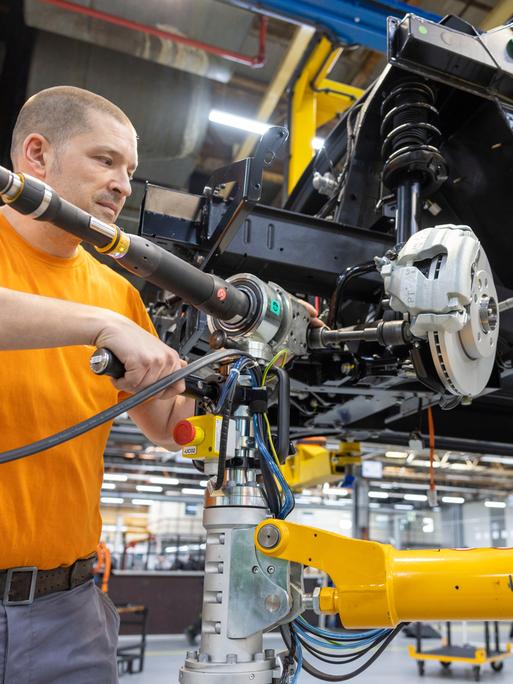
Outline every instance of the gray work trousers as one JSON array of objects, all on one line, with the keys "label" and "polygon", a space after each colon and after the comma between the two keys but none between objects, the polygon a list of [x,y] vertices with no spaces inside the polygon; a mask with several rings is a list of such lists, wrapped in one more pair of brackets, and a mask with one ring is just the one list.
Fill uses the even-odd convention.
[{"label": "gray work trousers", "polygon": [[119,616],[111,600],[95,586],[92,580],[69,591],[54,593],[35,600],[30,606],[5,606],[0,602],[0,684],[114,684],[118,683],[116,657],[119,623]]}]

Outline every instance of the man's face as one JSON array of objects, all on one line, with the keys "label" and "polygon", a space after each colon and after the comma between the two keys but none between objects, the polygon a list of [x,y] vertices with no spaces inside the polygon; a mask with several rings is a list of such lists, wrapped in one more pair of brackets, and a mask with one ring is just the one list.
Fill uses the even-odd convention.
[{"label": "man's face", "polygon": [[92,112],[88,113],[89,127],[85,132],[74,135],[58,148],[51,147],[49,162],[45,181],[65,199],[98,218],[108,223],[114,223],[124,205],[126,199],[131,193],[130,181],[137,165],[137,140],[135,130],[131,127],[120,122],[107,113]]}]

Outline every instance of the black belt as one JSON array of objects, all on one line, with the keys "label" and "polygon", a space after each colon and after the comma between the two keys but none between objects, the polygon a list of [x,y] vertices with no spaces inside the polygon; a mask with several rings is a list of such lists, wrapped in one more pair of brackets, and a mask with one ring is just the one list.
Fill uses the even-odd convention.
[{"label": "black belt", "polygon": [[73,565],[47,570],[40,570],[32,566],[12,568],[0,571],[0,597],[3,597],[3,606],[18,605],[29,605],[37,598],[53,593],[70,590],[92,579],[92,567],[95,561],[95,555],[88,558],[77,560]]}]

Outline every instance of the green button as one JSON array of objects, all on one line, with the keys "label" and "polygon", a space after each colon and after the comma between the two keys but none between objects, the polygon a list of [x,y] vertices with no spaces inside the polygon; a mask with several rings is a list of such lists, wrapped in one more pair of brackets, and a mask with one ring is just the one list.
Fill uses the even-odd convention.
[{"label": "green button", "polygon": [[427,35],[428,34],[428,30],[426,26],[422,24],[418,26],[418,32],[423,35]]},{"label": "green button", "polygon": [[279,315],[281,311],[281,307],[279,301],[275,300],[271,300],[270,305],[270,309],[273,314],[278,315]]}]

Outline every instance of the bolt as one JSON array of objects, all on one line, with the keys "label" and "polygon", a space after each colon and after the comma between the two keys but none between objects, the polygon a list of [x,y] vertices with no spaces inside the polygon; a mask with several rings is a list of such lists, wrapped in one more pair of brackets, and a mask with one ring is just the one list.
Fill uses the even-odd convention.
[{"label": "bolt", "polygon": [[195,652],[193,651],[187,651],[186,654],[186,659],[189,660],[194,660],[195,658]]},{"label": "bolt", "polygon": [[259,571],[259,570],[258,566],[253,566],[252,568],[252,572],[253,574],[257,574]]},{"label": "bolt", "polygon": [[270,549],[276,547],[280,540],[281,536],[279,529],[275,525],[271,524],[266,524],[259,530],[258,535],[258,541],[263,548]]},{"label": "bolt", "polygon": [[226,658],[226,662],[230,664],[234,664],[237,663],[237,655],[235,654],[228,654]]},{"label": "bolt", "polygon": [[268,566],[267,569],[267,573],[271,575],[275,573],[275,567],[273,566]]},{"label": "bolt", "polygon": [[209,655],[205,653],[200,653],[199,656],[199,662],[209,662]]},{"label": "bolt", "polygon": [[216,622],[215,625],[215,632],[216,634],[220,634],[221,632],[221,622]]},{"label": "bolt", "polygon": [[265,652],[265,658],[267,659],[271,659],[275,657],[275,650],[273,649],[266,649]]},{"label": "bolt", "polygon": [[251,680],[254,680],[255,678],[255,676],[252,672],[249,676],[250,681]]},{"label": "bolt", "polygon": [[254,661],[257,662],[263,662],[265,658],[265,656],[263,652],[259,652],[254,655]]},{"label": "bolt", "polygon": [[220,590],[216,595],[216,599],[217,603],[222,603],[222,593]]},{"label": "bolt", "polygon": [[217,565],[218,571],[219,574],[223,574],[224,568],[224,564],[223,562],[219,562]]}]

